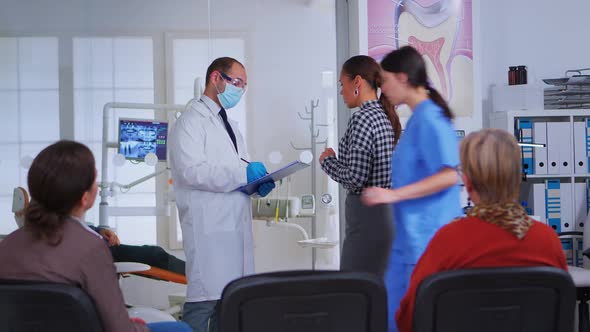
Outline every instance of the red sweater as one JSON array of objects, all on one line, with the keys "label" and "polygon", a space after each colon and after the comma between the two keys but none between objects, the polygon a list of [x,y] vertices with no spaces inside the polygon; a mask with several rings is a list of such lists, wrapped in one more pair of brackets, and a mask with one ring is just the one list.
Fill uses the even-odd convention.
[{"label": "red sweater", "polygon": [[415,298],[417,289],[422,280],[435,273],[444,271],[471,268],[517,266],[552,266],[567,270],[567,265],[561,243],[553,229],[536,221],[522,240],[518,240],[514,235],[497,226],[472,217],[467,217],[455,222],[451,222],[440,229],[433,237],[417,264],[412,274],[408,290],[396,314],[397,325],[400,332],[408,332],[412,331]]}]

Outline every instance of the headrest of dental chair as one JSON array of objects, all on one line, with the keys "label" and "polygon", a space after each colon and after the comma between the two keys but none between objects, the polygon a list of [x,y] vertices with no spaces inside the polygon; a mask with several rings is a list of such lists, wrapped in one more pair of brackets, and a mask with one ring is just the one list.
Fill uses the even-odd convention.
[{"label": "headrest of dental chair", "polygon": [[19,228],[24,227],[24,212],[25,208],[29,205],[30,201],[29,196],[25,188],[20,187],[16,187],[13,191],[12,211],[15,215],[15,220]]},{"label": "headrest of dental chair", "polygon": [[53,283],[9,280],[0,280],[0,321],[2,325],[2,331],[34,331],[85,332],[103,332],[102,325],[93,302],[83,290],[77,287],[70,285]]},{"label": "headrest of dental chair", "polygon": [[369,332],[387,331],[387,304],[385,288],[380,278],[368,273],[329,271],[289,271],[254,275],[235,280],[228,284],[223,291],[220,306],[220,332],[247,332],[286,331],[325,332],[342,331]]}]

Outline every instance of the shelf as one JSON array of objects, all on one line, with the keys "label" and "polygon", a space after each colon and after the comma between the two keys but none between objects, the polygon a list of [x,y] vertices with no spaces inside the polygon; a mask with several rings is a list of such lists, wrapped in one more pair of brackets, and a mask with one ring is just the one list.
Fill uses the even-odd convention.
[{"label": "shelf", "polygon": [[[569,178],[575,175],[571,174],[567,175],[559,174],[527,174],[526,177],[529,178]],[[590,176],[590,173],[589,175],[586,176]]]},{"label": "shelf", "polygon": [[497,116],[501,117],[503,113],[511,116],[520,118],[524,117],[528,118],[533,117],[567,117],[574,116],[572,117],[581,116],[590,116],[590,109],[566,109],[562,110],[540,110],[536,111],[528,110],[514,110],[494,112],[490,113],[495,117]]},{"label": "shelf", "polygon": [[527,174],[526,177],[529,178],[570,178],[568,177],[583,178],[590,177],[590,173],[586,173],[584,174]]},{"label": "shelf", "polygon": [[[587,184],[590,179],[590,172],[585,168],[578,167],[580,159],[586,161],[587,155],[584,149],[587,145],[587,136],[583,138],[584,130],[588,131],[590,114],[590,109],[546,110],[539,109],[531,110],[518,110],[514,109],[502,112],[490,112],[489,127],[498,128],[525,136],[529,142],[542,143],[549,143],[545,149],[531,148],[523,151],[522,159],[525,152],[533,152],[526,157],[534,159],[526,161],[529,165],[535,166],[537,162],[542,161],[549,167],[548,159],[557,164],[543,170],[548,171],[560,171],[566,174],[532,174],[526,175],[527,181],[522,182],[519,199],[527,202],[535,214],[539,216],[542,221],[547,221],[547,211],[548,197],[559,199],[561,226],[563,230],[569,230],[573,226],[578,230],[582,220],[586,220],[589,189]],[[560,182],[557,186],[546,186],[547,181]],[[568,162],[569,168],[559,168],[562,162]],[[519,130],[518,120],[529,120],[524,122]],[[548,123],[554,123],[550,129]],[[529,167],[527,171],[535,171]],[[545,128],[542,123],[547,123]],[[566,228],[565,223],[569,224]]]}]

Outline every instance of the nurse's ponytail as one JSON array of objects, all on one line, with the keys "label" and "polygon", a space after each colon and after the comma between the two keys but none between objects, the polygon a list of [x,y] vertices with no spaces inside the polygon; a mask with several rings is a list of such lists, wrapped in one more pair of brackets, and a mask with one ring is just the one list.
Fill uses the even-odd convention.
[{"label": "nurse's ponytail", "polygon": [[[397,113],[396,107],[388,100],[382,91],[379,98],[379,101],[386,113],[390,121],[394,131],[394,145],[398,145],[397,144],[401,135],[402,129],[401,122]],[[380,75],[377,82],[377,86],[380,88],[382,83],[382,79]]]},{"label": "nurse's ponytail", "polygon": [[415,88],[420,87],[424,87],[428,91],[430,99],[440,107],[441,107],[446,118],[452,120],[454,116],[448,104],[440,94],[440,93],[433,88],[428,81],[425,62],[419,52],[414,48],[410,46],[404,46],[387,54],[381,62],[382,69],[388,72],[395,73],[403,73],[407,75],[409,85]]},{"label": "nurse's ponytail", "polygon": [[434,89],[428,82],[425,86],[429,93],[429,98],[436,104],[443,109],[443,114],[450,120],[454,119],[454,116],[448,104],[445,100],[436,89]]}]

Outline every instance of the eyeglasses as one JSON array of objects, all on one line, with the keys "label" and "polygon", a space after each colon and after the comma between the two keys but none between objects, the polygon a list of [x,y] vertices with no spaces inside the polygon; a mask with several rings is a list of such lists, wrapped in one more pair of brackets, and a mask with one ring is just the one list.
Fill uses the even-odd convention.
[{"label": "eyeglasses", "polygon": [[232,78],[222,72],[219,72],[222,77],[223,78],[230,83],[235,86],[242,89],[246,90],[247,86],[247,82],[246,84],[241,78]]}]

